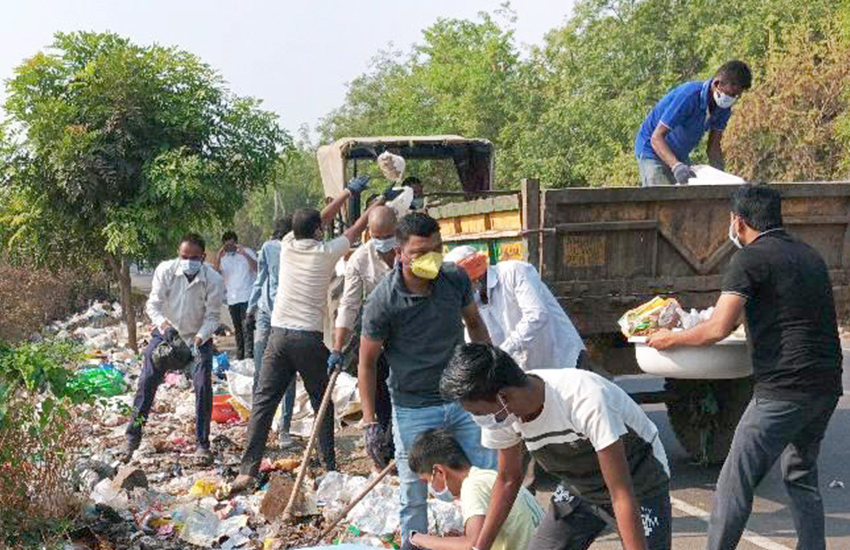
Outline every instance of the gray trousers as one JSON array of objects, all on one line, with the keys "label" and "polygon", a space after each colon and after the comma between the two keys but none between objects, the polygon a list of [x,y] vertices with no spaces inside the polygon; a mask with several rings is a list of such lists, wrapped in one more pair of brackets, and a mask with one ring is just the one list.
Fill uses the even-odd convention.
[{"label": "gray trousers", "polygon": [[646,187],[670,185],[676,185],[677,183],[671,169],[663,162],[659,160],[648,158],[638,159],[638,164],[642,186]]},{"label": "gray trousers", "polygon": [[714,505],[709,526],[707,550],[732,550],[737,547],[752,509],[753,495],[755,489],[777,460],[781,458],[782,476],[791,500],[791,511],[798,538],[797,549],[802,550],[825,550],[824,510],[818,484],[817,461],[822,440],[829,421],[838,403],[838,396],[813,396],[805,401],[784,401],[754,397],[738,424],[730,451],[724,464],[718,481]]}]

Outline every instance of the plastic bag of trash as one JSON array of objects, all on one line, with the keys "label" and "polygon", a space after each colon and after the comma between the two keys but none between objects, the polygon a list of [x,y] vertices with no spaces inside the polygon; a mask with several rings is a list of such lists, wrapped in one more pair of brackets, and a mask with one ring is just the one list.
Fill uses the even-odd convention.
[{"label": "plastic bag of trash", "polygon": [[183,525],[180,534],[180,538],[186,542],[199,546],[206,547],[212,547],[215,542],[219,539],[219,527],[220,521],[217,515],[213,511],[200,507],[182,507],[178,512],[173,515]]},{"label": "plastic bag of trash", "polygon": [[679,314],[680,326],[684,329],[690,329],[708,320],[714,312],[714,307],[703,310],[692,309],[688,312],[680,309]]},{"label": "plastic bag of trash", "polygon": [[464,523],[460,506],[455,502],[446,502],[436,499],[428,499],[428,506],[429,533],[435,534],[439,536],[458,536],[463,534],[464,530]]},{"label": "plastic bag of trash", "polygon": [[84,391],[90,395],[94,395],[106,397],[113,397],[124,393],[126,389],[123,373],[111,364],[108,363],[92,367],[87,367],[78,371],[69,385],[73,389],[77,391]]},{"label": "plastic bag of trash", "polygon": [[404,172],[406,163],[404,158],[388,151],[385,151],[378,156],[377,161],[379,167],[386,179],[396,182],[401,182]]},{"label": "plastic bag of trash", "polygon": [[638,307],[628,311],[618,320],[618,325],[626,338],[634,336],[645,336],[661,328],[675,328],[679,322],[679,313],[681,309],[677,301],[672,298],[655,297],[650,301]]}]

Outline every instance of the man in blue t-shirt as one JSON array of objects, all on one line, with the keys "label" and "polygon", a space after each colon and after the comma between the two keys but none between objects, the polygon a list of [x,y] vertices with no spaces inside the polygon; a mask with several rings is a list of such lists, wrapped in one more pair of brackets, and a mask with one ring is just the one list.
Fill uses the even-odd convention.
[{"label": "man in blue t-shirt", "polygon": [[658,102],[643,122],[635,140],[635,151],[643,186],[686,184],[694,174],[690,166],[690,153],[696,148],[706,131],[709,131],[707,152],[710,164],[714,167],[723,170],[724,163],[721,141],[722,134],[732,113],[731,108],[745,90],[751,88],[752,76],[749,67],[742,61],[734,60],[722,65],[713,78],[703,82],[687,82],[673,89]]}]

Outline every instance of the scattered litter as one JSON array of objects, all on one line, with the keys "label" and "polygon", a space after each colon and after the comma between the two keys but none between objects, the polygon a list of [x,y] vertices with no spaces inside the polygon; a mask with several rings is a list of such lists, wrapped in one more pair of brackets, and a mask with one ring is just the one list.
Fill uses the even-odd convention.
[{"label": "scattered litter", "polygon": [[837,480],[833,480],[829,483],[828,487],[831,489],[844,489],[845,485],[843,481]]}]

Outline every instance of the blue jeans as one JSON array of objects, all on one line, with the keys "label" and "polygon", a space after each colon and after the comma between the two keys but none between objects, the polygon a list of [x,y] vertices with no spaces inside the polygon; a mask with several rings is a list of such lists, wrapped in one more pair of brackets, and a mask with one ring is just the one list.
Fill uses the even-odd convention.
[{"label": "blue jeans", "polygon": [[407,408],[393,405],[393,432],[398,472],[401,484],[400,495],[401,510],[400,517],[402,539],[406,540],[411,531],[427,533],[428,527],[427,504],[427,487],[416,474],[410,470],[408,462],[408,453],[419,433],[434,428],[443,428],[456,438],[472,464],[478,468],[497,469],[497,455],[495,451],[484,448],[481,444],[481,432],[479,427],[458,403],[446,403],[441,405],[419,408]]},{"label": "blue jeans", "polygon": [[819,489],[817,463],[821,442],[830,419],[838,403],[838,396],[814,396],[804,401],[783,401],[759,397],[753,398],[737,426],[730,451],[719,476],[708,532],[707,550],[731,550],[736,549],[752,509],[753,495],[755,489],[776,461],[780,459],[782,476],[791,500],[791,511],[798,538],[797,548],[801,550],[825,550],[825,525],[823,505]]},{"label": "blue jeans", "polygon": [[[255,315],[255,327],[254,331],[253,358],[255,365],[253,388],[255,394],[262,365],[263,357],[267,344],[271,328],[271,314],[262,308],[258,308]],[[282,406],[282,413],[279,428],[279,435],[288,434],[291,424],[296,394],[296,381],[294,376],[284,396]]]},{"label": "blue jeans", "polygon": [[649,187],[669,185],[676,185],[676,181],[671,169],[662,161],[650,158],[638,159],[638,164],[642,187]]}]

